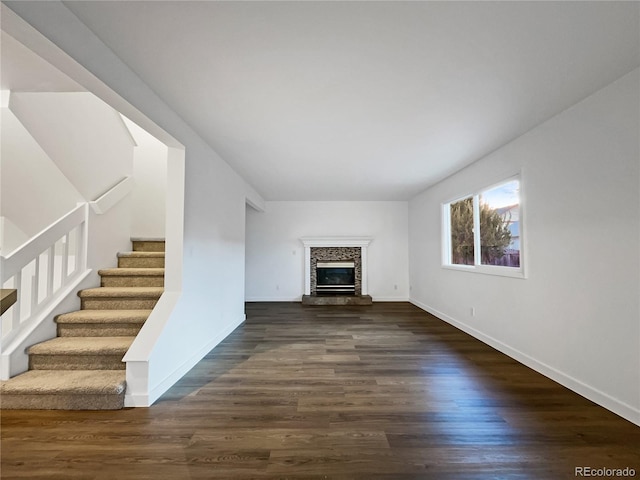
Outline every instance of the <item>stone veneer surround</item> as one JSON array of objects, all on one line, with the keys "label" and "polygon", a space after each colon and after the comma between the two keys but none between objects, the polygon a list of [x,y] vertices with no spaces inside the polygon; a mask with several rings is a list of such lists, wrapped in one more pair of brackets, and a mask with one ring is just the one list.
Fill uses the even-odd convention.
[{"label": "stone veneer surround", "polygon": [[355,264],[355,295],[362,295],[362,264],[361,247],[310,247],[310,295],[317,295],[317,261],[353,261]]},{"label": "stone veneer surround", "polygon": [[368,295],[367,266],[367,252],[368,246],[372,239],[371,237],[303,237],[301,239],[305,248],[305,295],[316,295],[315,288],[312,293],[312,282],[316,275],[316,265],[318,260],[353,260],[356,265],[356,295]]}]

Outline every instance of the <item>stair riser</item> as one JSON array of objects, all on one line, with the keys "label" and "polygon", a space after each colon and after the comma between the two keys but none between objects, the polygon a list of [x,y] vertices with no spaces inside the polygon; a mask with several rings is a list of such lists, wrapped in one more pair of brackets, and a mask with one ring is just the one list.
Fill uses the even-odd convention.
[{"label": "stair riser", "polygon": [[149,258],[139,257],[118,257],[118,268],[164,268],[165,264],[163,257],[153,257]]},{"label": "stair riser", "polygon": [[69,394],[53,395],[23,394],[19,395],[7,394],[2,395],[2,409],[61,410],[116,410],[124,408],[124,394],[114,395],[85,395]]},{"label": "stair riser", "polygon": [[111,325],[97,324],[72,324],[70,325],[58,325],[57,330],[57,335],[60,337],[105,337],[128,336],[136,336],[139,332],[143,324],[115,324]]},{"label": "stair riser", "polygon": [[133,251],[152,252],[165,252],[165,241],[133,241]]},{"label": "stair riser", "polygon": [[159,299],[147,299],[125,298],[87,298],[85,299],[81,299],[81,308],[84,310],[128,310],[153,309]]},{"label": "stair riser", "polygon": [[103,276],[101,282],[101,287],[164,287],[164,276]]},{"label": "stair riser", "polygon": [[32,354],[29,358],[29,369],[34,370],[126,370],[126,364],[122,362],[124,354],[110,355],[89,355],[39,354],[36,355]]}]

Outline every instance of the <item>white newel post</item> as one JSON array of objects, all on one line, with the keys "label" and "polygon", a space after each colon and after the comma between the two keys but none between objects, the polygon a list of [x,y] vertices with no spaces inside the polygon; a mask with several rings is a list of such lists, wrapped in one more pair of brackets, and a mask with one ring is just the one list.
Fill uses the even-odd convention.
[{"label": "white newel post", "polygon": [[305,295],[311,295],[311,255],[310,253],[311,247],[361,247],[361,261],[362,267],[361,276],[362,274],[361,283],[362,295],[368,295],[368,282],[367,249],[373,237],[357,237],[347,236],[343,237],[337,236],[329,237],[302,237],[301,239],[305,250],[304,258],[305,265],[304,270],[305,280]]}]

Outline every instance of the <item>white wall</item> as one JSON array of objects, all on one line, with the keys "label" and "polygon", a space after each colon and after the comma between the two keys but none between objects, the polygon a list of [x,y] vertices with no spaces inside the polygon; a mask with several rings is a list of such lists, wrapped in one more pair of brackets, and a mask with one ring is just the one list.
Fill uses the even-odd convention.
[{"label": "white wall", "polygon": [[17,227],[11,220],[4,216],[0,216],[0,252],[8,253],[11,252],[24,243],[29,239],[29,236]]},{"label": "white wall", "polygon": [[123,121],[131,133],[136,143],[133,159],[133,175],[135,182],[135,186],[132,192],[132,214],[131,235],[135,238],[165,238],[165,209],[167,186],[167,163],[168,147],[134,123],[123,116]]},{"label": "white wall", "polygon": [[118,113],[90,92],[65,92],[43,93],[22,92],[11,94],[10,108],[57,166],[87,201],[95,200],[114,186],[125,177],[132,174],[133,156],[133,141]]},{"label": "white wall", "polygon": [[369,293],[375,301],[392,300],[405,301],[409,298],[408,281],[408,202],[266,202],[266,208],[263,213],[247,207],[246,268],[246,297],[248,301],[299,301],[304,292],[304,249],[299,237],[310,236],[372,236],[373,240],[368,249],[368,271]]},{"label": "white wall", "polygon": [[153,349],[149,362],[150,397],[153,401],[239,325],[244,321],[245,188],[243,180],[206,146],[193,142],[186,136],[187,143],[186,154],[183,270],[182,295]]},{"label": "white wall", "polygon": [[33,236],[76,207],[76,203],[82,201],[82,197],[77,190],[61,172],[11,111],[7,108],[1,108],[2,129],[0,135],[1,152],[0,159],[0,215],[8,219],[0,244],[5,255],[20,245],[19,241],[25,239],[20,235],[11,235],[13,225],[28,238]]},{"label": "white wall", "polygon": [[[102,196],[125,177],[132,174],[134,141],[117,112],[93,94],[86,92],[12,92],[9,106],[20,125],[24,125],[19,141],[11,141],[15,148],[14,156],[20,160],[14,162],[18,167],[7,171],[8,177],[16,181],[15,170],[23,176],[17,182],[18,190],[35,189],[32,200],[22,205],[15,201],[3,202],[3,207],[20,208],[17,224],[20,228],[27,219],[40,218],[55,207],[56,215],[48,214],[49,221],[37,230],[24,230],[30,237],[75,207],[77,201],[92,201]],[[89,214],[89,241],[87,267],[92,270],[90,281],[99,286],[98,269],[116,266],[118,252],[130,250],[132,207],[130,194],[105,213],[99,215],[93,212]],[[22,161],[23,151],[31,152],[28,164]],[[3,183],[5,171],[3,162]],[[16,189],[16,183],[11,188]]]},{"label": "white wall", "polygon": [[[640,74],[636,70],[469,167],[427,190],[410,202],[410,274],[413,302],[565,385],[635,422],[640,424],[639,228],[639,136]],[[527,279],[517,279],[448,270],[441,267],[441,204],[512,174],[522,170],[524,251]],[[470,308],[475,307],[476,317],[471,317]]]}]

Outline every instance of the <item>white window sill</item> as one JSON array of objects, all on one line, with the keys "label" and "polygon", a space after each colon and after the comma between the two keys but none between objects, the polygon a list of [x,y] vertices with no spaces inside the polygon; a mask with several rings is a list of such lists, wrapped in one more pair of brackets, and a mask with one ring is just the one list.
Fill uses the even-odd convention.
[{"label": "white window sill", "polygon": [[473,273],[488,275],[501,276],[515,278],[525,279],[526,276],[522,267],[519,268],[483,265],[457,265],[443,264],[442,268],[450,270]]}]

